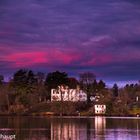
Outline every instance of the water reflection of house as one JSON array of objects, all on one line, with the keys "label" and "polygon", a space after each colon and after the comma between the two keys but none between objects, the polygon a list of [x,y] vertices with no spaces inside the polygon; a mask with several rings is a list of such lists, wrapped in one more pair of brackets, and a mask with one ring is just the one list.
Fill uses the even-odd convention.
[{"label": "water reflection of house", "polygon": [[52,122],[51,125],[51,140],[86,140],[87,138],[87,131],[82,131],[86,129],[86,125],[73,122],[74,121],[67,122],[63,122],[59,121],[61,122]]},{"label": "water reflection of house", "polygon": [[65,86],[61,86],[57,89],[52,89],[51,92],[51,101],[62,101],[60,100],[67,101],[74,101],[72,102],[81,101],[85,101],[87,100],[87,96],[86,93],[79,89],[69,89],[67,86],[63,87]]},{"label": "water reflection of house", "polygon": [[106,126],[106,118],[104,117],[99,116],[94,118],[88,119],[65,119],[57,120],[57,119],[52,121],[51,124],[51,140],[88,140],[99,139],[103,140],[104,139],[103,135],[104,137]]},{"label": "water reflection of house", "polygon": [[95,115],[104,115],[106,112],[106,105],[102,104],[103,105],[99,104],[96,104],[98,105],[94,105]]},{"label": "water reflection of house", "polygon": [[104,134],[104,132],[106,128],[106,118],[105,117],[97,116],[95,118],[95,135],[99,135]]}]

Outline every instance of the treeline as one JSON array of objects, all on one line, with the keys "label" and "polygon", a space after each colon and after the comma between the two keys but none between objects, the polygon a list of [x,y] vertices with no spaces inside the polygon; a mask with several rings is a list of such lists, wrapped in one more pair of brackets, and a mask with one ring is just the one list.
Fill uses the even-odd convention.
[{"label": "treeline", "polygon": [[[87,95],[87,102],[82,104],[82,103],[78,104],[78,109],[76,106],[76,110],[86,111],[88,112],[93,105],[96,104],[106,104],[107,108],[107,115],[123,115],[136,114],[140,112],[139,107],[140,85],[140,84],[136,84],[126,85],[126,86],[122,88],[118,88],[117,84],[113,84],[115,85],[111,88],[106,88],[106,83],[102,80],[96,80],[96,77],[94,73],[89,72],[81,73],[79,76],[79,80],[73,77],[69,77],[67,73],[66,72],[54,71],[56,72],[51,72],[47,74],[40,72],[36,73],[31,70],[21,69],[14,73],[12,78],[7,82],[4,82],[4,78],[1,74],[0,79],[0,112],[22,112],[28,110],[34,106],[41,103],[49,103],[51,98],[51,90],[52,88],[56,88],[60,85],[66,85],[70,88],[74,89],[78,87],[80,87]],[[53,106],[52,108],[57,108]],[[70,102],[71,106],[73,105]],[[58,103],[57,106],[59,106]]]}]

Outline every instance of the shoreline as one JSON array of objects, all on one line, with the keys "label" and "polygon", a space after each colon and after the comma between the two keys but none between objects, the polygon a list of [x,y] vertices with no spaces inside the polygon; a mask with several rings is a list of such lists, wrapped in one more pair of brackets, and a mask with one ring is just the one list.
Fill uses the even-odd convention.
[{"label": "shoreline", "polygon": [[108,118],[115,118],[113,119],[118,118],[122,118],[120,119],[127,118],[137,118],[138,119],[139,118],[140,120],[140,116],[132,115],[127,116],[113,115],[115,116],[111,115],[113,116],[109,115],[100,115],[86,116],[71,115],[67,116],[69,115],[66,116],[66,115],[61,116],[57,115],[37,115],[27,114],[29,115],[21,114],[0,114],[0,117],[39,117],[39,118],[43,117],[44,119],[44,117],[49,118],[93,118],[97,117]]}]

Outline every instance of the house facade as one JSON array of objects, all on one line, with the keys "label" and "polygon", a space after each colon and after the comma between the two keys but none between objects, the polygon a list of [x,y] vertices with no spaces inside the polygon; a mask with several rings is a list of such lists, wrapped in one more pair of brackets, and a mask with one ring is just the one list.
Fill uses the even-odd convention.
[{"label": "house facade", "polygon": [[98,105],[94,105],[95,115],[102,115],[106,113],[106,105],[102,104],[103,105],[96,104]]},{"label": "house facade", "polygon": [[51,101],[71,101],[75,102],[80,101],[87,101],[87,94],[81,90],[79,89],[70,89],[67,87],[60,86],[60,87],[57,88],[59,89],[52,89],[51,92]]}]

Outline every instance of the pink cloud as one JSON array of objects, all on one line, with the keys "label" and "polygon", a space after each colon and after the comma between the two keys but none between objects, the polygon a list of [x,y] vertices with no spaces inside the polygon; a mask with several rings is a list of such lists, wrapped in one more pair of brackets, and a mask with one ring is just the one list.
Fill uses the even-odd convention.
[{"label": "pink cloud", "polygon": [[52,50],[51,52],[51,56],[53,60],[54,61],[58,62],[62,62],[64,64],[69,64],[73,62],[74,61],[78,61],[81,57],[81,55],[75,52],[71,51],[68,51],[64,52],[66,51]]},{"label": "pink cloud", "polygon": [[36,65],[45,64],[50,65],[54,65],[61,64],[66,65],[70,64],[75,61],[77,61],[79,60],[81,56],[75,52],[71,51],[72,52],[65,51],[61,51],[57,49],[48,49],[50,50],[39,51],[35,50],[37,51],[23,52],[14,52],[10,53],[8,50],[7,53],[9,55],[2,55],[4,56],[0,57],[0,60],[5,61],[11,62],[12,67],[19,68],[24,67],[28,67]]},{"label": "pink cloud", "polygon": [[6,60],[12,62],[14,67],[23,67],[30,66],[41,63],[45,63],[48,62],[47,57],[46,59],[46,54],[43,52],[22,52],[24,53],[20,52],[19,53],[15,53],[11,54],[5,58]]},{"label": "pink cloud", "polygon": [[[40,49],[36,45],[33,49],[33,46],[31,46],[27,48],[27,46],[23,48],[25,49],[20,50],[16,49],[17,47],[12,50],[9,46],[4,47],[4,45],[0,44],[0,51],[3,52],[0,56],[0,61],[11,62],[9,63],[10,67],[15,68],[29,67],[36,66],[40,67],[44,65],[44,64],[47,66],[54,66],[56,67],[57,65],[61,66],[66,65],[70,65],[68,66],[75,64],[77,65],[86,67],[87,66],[97,66],[114,63],[122,62],[122,58],[123,60],[123,61],[127,62],[130,60],[136,60],[140,58],[140,55],[138,51],[134,49],[128,51],[128,48],[122,48],[122,52],[117,52],[117,51],[113,54],[114,53],[104,52],[96,51],[96,48],[91,48],[90,47],[91,51],[87,51],[86,52],[87,48],[83,48],[82,50],[76,49],[72,47],[66,48],[56,47],[58,48],[51,47],[47,47],[43,46],[42,48],[40,45]],[[127,54],[122,53],[125,52],[126,52],[127,49]],[[132,53],[136,55],[131,55]]]}]

